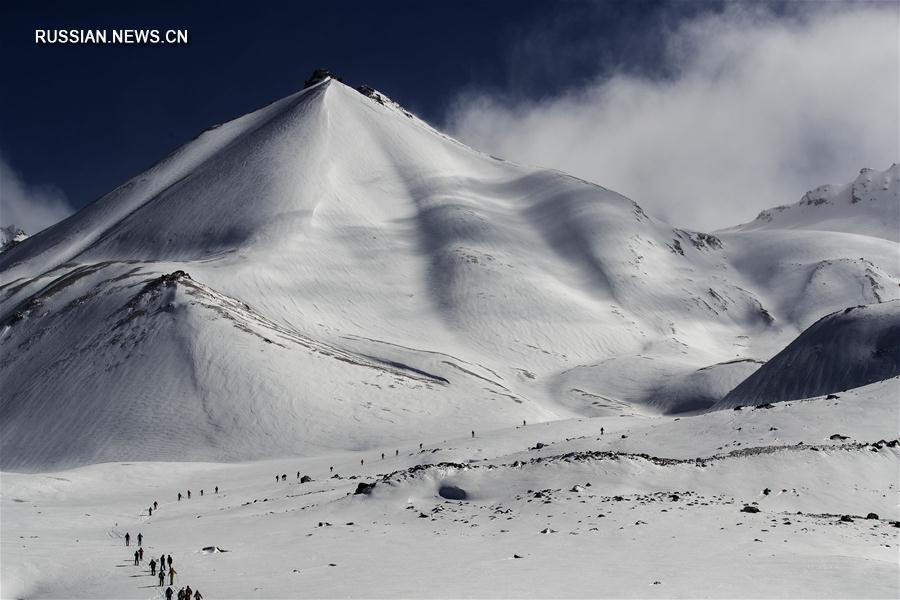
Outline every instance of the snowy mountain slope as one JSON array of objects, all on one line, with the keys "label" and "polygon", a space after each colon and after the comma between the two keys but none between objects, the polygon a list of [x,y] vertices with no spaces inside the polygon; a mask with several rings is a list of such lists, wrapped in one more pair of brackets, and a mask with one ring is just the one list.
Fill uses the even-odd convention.
[{"label": "snowy mountain slope", "polygon": [[[5,521],[0,533],[3,594],[10,597],[93,598],[100,587],[111,598],[145,598],[156,592],[146,561],[135,567],[122,536],[140,532],[148,555],[172,554],[177,571],[176,588],[187,584],[209,597],[561,597],[896,597],[900,588],[896,573],[900,449],[896,441],[898,409],[894,388],[882,382],[827,399],[785,402],[767,410],[718,411],[691,417],[608,417],[568,419],[454,437],[404,445],[246,463],[110,463],[45,474],[4,473],[0,507]],[[443,497],[451,486],[467,496],[459,501]],[[374,483],[370,494],[353,494],[360,483]],[[275,473],[288,473],[287,482],[272,482]],[[155,499],[160,503],[150,516],[146,507]],[[228,552],[203,552],[211,544]],[[175,499],[190,488],[193,499]],[[301,484],[295,471],[313,479]]]},{"label": "snowy mountain slope", "polygon": [[633,411],[671,413],[702,410],[708,408],[726,396],[735,386],[760,367],[761,362],[751,359],[739,359],[698,368],[689,363],[646,356],[624,356],[611,358],[594,365],[579,366],[561,373],[553,382],[554,396],[577,413],[589,416],[629,413]]},{"label": "snowy mountain slope", "polygon": [[[807,329],[794,341],[741,383],[712,408],[729,408],[739,405],[754,405],[789,400],[839,392],[900,376],[900,300],[873,305],[852,307],[824,317]],[[900,381],[895,380],[895,390],[900,392]]]},{"label": "snowy mountain slope", "polygon": [[112,279],[107,270],[71,274],[68,280],[25,305],[3,324],[3,372],[16,374],[0,400],[4,418],[0,424],[5,460],[22,470],[123,459],[138,460],[154,455],[167,460],[233,460],[320,451],[340,439],[340,448],[363,448],[379,441],[405,439],[413,431],[437,436],[442,427],[468,428],[471,414],[478,414],[482,426],[507,424],[525,415],[537,421],[553,415],[516,395],[491,373],[448,355],[435,356],[412,349],[386,351],[375,344],[358,344],[353,352],[321,342],[266,318],[242,302],[223,295],[180,272],[149,278],[133,267],[124,265]]},{"label": "snowy mountain slope", "polygon": [[896,242],[900,241],[900,165],[894,163],[886,171],[878,171],[865,167],[853,182],[845,185],[823,185],[806,193],[802,199],[795,204],[775,207],[761,212],[754,221],[735,227],[734,231],[747,231],[781,229],[800,229],[843,232],[884,238]]},{"label": "snowy mountain slope", "polygon": [[[84,210],[0,254],[0,371],[3,468],[32,469],[118,458],[231,460],[335,448],[357,448],[406,438],[417,429],[444,436],[476,426],[592,414],[594,398],[572,396],[572,388],[617,400],[617,412],[674,412],[715,401],[740,374],[738,359],[766,360],[813,320],[846,306],[900,298],[896,242],[873,236],[791,230],[739,231],[713,235],[676,229],[647,215],[632,201],[597,185],[557,172],[516,165],[481,154],[439,133],[375,91],[364,95],[336,81],[326,80],[255,112],[210,130]],[[174,282],[172,314],[159,307],[116,328],[143,285],[180,270],[191,276]],[[649,359],[662,366],[658,377],[635,366],[633,393],[602,374],[585,384],[566,385],[565,378],[611,359],[632,366]],[[162,414],[204,433],[193,436],[163,425]],[[125,442],[143,431],[154,443],[132,448]],[[89,433],[81,436],[71,423],[73,411]],[[728,362],[711,378],[698,369]],[[451,383],[421,382],[421,372]],[[43,432],[29,441],[28,428]],[[357,429],[345,436],[347,419]]]},{"label": "snowy mountain slope", "polygon": [[[748,288],[764,291],[767,304],[779,325],[790,327],[798,333],[826,314],[850,306],[890,301],[900,298],[896,268],[900,267],[900,245],[877,237],[833,232],[789,231],[759,231],[755,232],[722,234],[721,238],[727,247],[727,258],[733,268],[740,272]],[[780,340],[782,347],[788,340]]]}]

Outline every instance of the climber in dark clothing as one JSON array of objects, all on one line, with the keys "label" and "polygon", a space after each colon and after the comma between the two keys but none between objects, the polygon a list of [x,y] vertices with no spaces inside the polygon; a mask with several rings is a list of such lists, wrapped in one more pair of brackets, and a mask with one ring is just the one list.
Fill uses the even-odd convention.
[{"label": "climber in dark clothing", "polygon": [[215,489],[215,493],[218,494],[219,490],[218,486],[216,486]]},{"label": "climber in dark clothing", "polygon": [[181,501],[182,497],[182,495],[179,491],[178,496],[178,501]]},{"label": "climber in dark clothing", "polygon": [[128,546],[130,545],[130,534],[126,532],[125,537],[125,545]]},{"label": "climber in dark clothing", "polygon": [[191,491],[189,490],[187,490],[187,498],[190,499],[191,497]]},{"label": "climber in dark clothing", "polygon": [[[164,565],[161,564],[160,567],[158,574],[159,586],[161,587],[164,585],[165,569]],[[171,593],[168,593],[167,597],[171,597]]]},{"label": "climber in dark clothing", "polygon": [[138,550],[138,552],[139,560],[143,561],[143,549],[141,546]]},{"label": "climber in dark clothing", "polygon": [[138,551],[135,551],[134,554],[134,564],[136,567],[139,563],[139,555]]},{"label": "climber in dark clothing", "polygon": [[157,509],[158,508],[158,504],[157,501],[154,501],[153,505],[154,509]]},{"label": "climber in dark clothing", "polygon": [[141,533],[140,532],[137,536],[137,541],[139,546],[141,546],[143,537]]},{"label": "climber in dark clothing", "polygon": [[[166,591],[165,589],[165,594],[166,600],[171,600],[174,592],[173,591],[171,587],[167,587]],[[162,579],[162,572],[160,576]]]},{"label": "climber in dark clothing", "polygon": [[171,555],[168,555],[167,559],[167,563],[170,570],[171,569],[173,561]]},{"label": "climber in dark clothing", "polygon": [[150,568],[151,572],[151,576],[155,576],[156,574],[156,563],[155,559],[151,559],[149,563]]},{"label": "climber in dark clothing", "polygon": [[203,600],[203,599],[199,591],[200,590],[195,590],[194,593],[194,600]]},{"label": "climber in dark clothing", "polygon": [[149,512],[149,516],[152,516],[153,511],[153,507],[152,506],[148,508]]}]

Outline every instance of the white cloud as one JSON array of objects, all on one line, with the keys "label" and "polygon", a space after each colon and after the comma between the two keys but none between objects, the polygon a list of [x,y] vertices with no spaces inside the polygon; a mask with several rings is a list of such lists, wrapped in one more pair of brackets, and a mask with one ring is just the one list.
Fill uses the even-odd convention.
[{"label": "white cloud", "polygon": [[29,185],[0,155],[0,226],[17,226],[32,235],[70,215],[73,211],[62,191],[51,185]]},{"label": "white cloud", "polygon": [[751,220],[763,208],[798,201],[803,192],[822,183],[846,183],[864,166],[883,169],[900,159],[900,73],[898,8],[895,4],[841,5],[822,3],[800,14],[777,17],[766,11],[733,10],[691,18],[667,34],[664,71],[674,75],[656,80],[615,71],[565,94],[538,102],[483,92],[461,94],[450,113],[449,126],[454,135],[477,148],[521,162],[557,168],[615,189],[642,204],[649,212],[673,224],[711,230]]}]

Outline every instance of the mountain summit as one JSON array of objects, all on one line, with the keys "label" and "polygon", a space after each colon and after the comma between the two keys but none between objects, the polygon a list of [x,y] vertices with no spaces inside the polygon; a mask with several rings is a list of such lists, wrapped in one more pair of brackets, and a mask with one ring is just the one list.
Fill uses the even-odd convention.
[{"label": "mountain summit", "polygon": [[886,171],[878,171],[864,167],[853,182],[845,185],[823,185],[807,192],[799,202],[762,211],[754,221],[734,228],[739,231],[747,231],[765,229],[800,229],[844,232],[880,237],[896,242],[900,240],[900,166],[894,163]]},{"label": "mountain summit", "polygon": [[370,87],[355,90],[327,75],[291,96],[205,132],[149,169],[67,219],[0,254],[0,461],[2,468],[28,470],[125,459],[235,460],[311,452],[324,448],[360,449],[426,434],[436,438],[454,432],[579,415],[697,410],[711,405],[814,321],[840,308],[898,298],[897,243],[875,231],[849,233],[756,228],[712,234],[672,228],[618,193],[559,172],[522,166],[480,153],[443,134]]}]

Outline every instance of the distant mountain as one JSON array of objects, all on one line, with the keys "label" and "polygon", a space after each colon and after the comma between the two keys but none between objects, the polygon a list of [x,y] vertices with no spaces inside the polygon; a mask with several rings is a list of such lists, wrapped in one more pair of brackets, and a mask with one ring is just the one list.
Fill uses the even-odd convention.
[{"label": "distant mountain", "polygon": [[766,229],[799,229],[844,232],[884,238],[895,242],[900,241],[900,165],[894,163],[885,172],[864,168],[853,182],[845,185],[823,185],[806,193],[798,203],[762,211],[753,222],[735,227],[735,231],[748,231]]},{"label": "distant mountain", "polygon": [[[715,409],[807,398],[848,390],[891,378],[900,376],[900,301],[892,301],[874,305],[851,307],[824,317],[811,326],[785,348],[745,380],[713,407]],[[900,393],[900,380],[897,386]]]},{"label": "distant mountain", "polygon": [[7,225],[9,226],[0,227],[0,253],[1,253],[9,249],[15,245],[25,240],[28,236],[24,230],[14,225]]},{"label": "distant mountain", "polygon": [[713,234],[679,229],[657,220],[621,194],[556,171],[521,166],[476,151],[437,131],[371,87],[352,89],[323,73],[298,93],[208,131],[75,215],[0,253],[0,468],[34,470],[102,461],[152,459],[237,460],[380,444],[584,414],[699,410],[713,404],[816,319],[845,307],[900,298],[897,242],[880,234],[762,228]]}]

